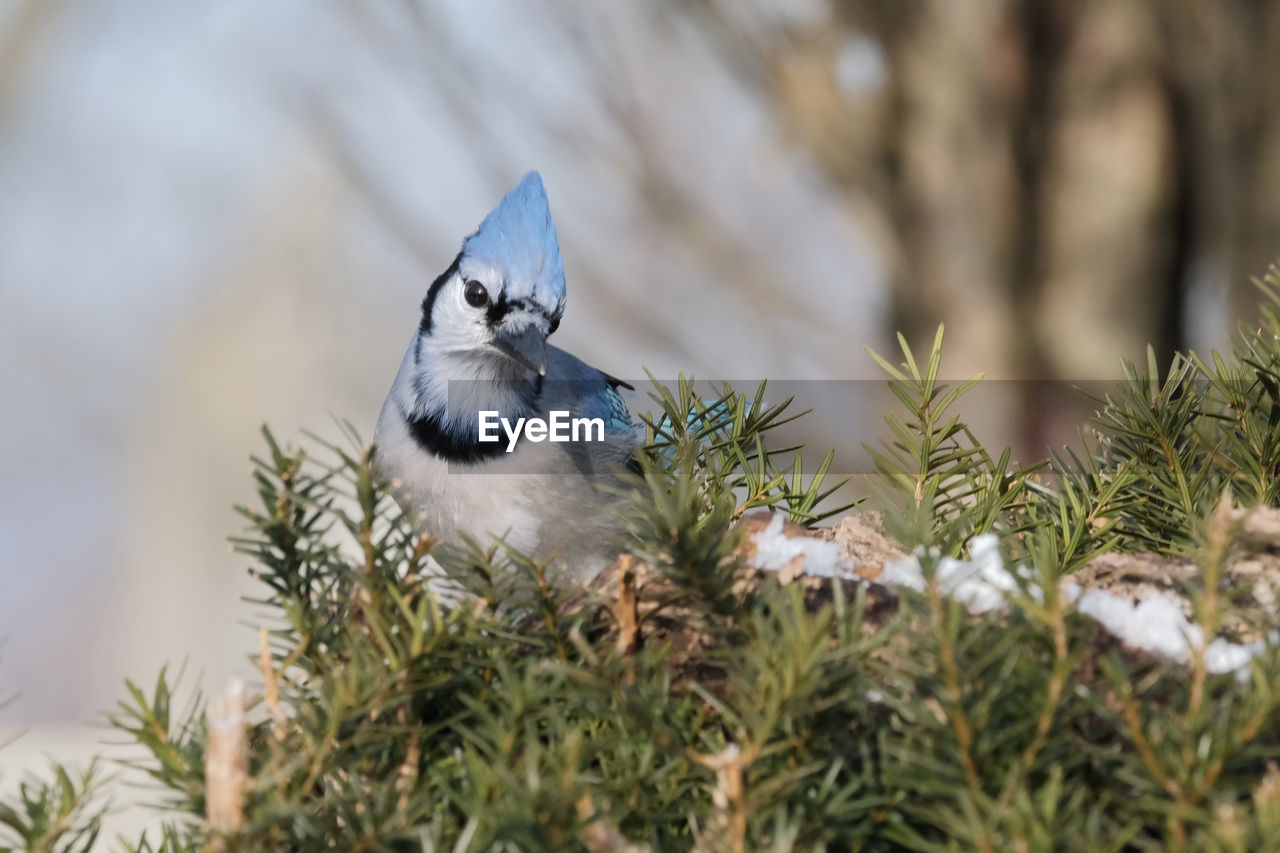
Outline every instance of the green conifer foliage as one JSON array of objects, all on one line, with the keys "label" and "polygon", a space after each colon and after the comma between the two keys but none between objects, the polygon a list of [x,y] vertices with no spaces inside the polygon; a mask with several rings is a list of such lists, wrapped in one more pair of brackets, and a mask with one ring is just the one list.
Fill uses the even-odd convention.
[{"label": "green conifer foliage", "polygon": [[[982,447],[952,412],[969,386],[939,380],[941,336],[921,363],[903,342],[900,363],[878,357],[903,408],[887,416],[888,436],[874,451],[888,527],[918,553],[926,584],[883,609],[868,586],[834,583],[820,603],[776,579],[741,584],[739,518],[769,507],[810,525],[832,513],[826,463],[808,477],[790,452],[769,449],[767,431],[793,415],[728,389],[708,402],[687,382],[655,392],[648,447],[628,484],[631,555],[614,582],[580,591],[556,586],[552,569],[495,543],[440,542],[411,528],[370,470],[371,451],[352,435],[285,448],[265,429],[266,453],[254,461],[255,502],[240,509],[248,529],[234,541],[262,585],[246,616],[263,628],[261,650],[245,635],[259,678],[250,686],[241,730],[237,706],[173,708],[174,680],[163,671],[149,689],[129,683],[111,723],[142,748],[164,827],[114,844],[128,851],[263,850],[461,851],[518,850],[1280,850],[1280,653],[1273,614],[1226,583],[1234,560],[1279,543],[1242,536],[1244,508],[1277,505],[1280,475],[1280,277],[1261,284],[1269,307],[1264,328],[1243,331],[1233,354],[1180,357],[1164,375],[1132,365],[1102,401],[1086,447],[1028,467]],[[1103,554],[1131,551],[1192,560],[1190,579],[1174,578],[1192,602],[1191,622],[1208,638],[1223,635],[1248,610],[1260,650],[1240,672],[1214,672],[1200,644],[1180,663],[1124,647],[1076,609],[1063,580]],[[0,811],[0,844],[38,851],[86,850],[95,840],[105,799],[94,771],[78,775],[55,767],[50,782],[31,780]],[[1019,585],[1005,609],[974,615],[942,592],[937,567],[986,532],[997,535]]]}]

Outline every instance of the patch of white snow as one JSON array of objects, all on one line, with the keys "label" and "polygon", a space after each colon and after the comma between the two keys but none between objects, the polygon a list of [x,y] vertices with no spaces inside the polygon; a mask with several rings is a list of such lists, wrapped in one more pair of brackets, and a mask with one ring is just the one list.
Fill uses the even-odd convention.
[{"label": "patch of white snow", "polygon": [[[998,538],[993,534],[983,534],[973,538],[970,544],[971,560],[964,561],[945,556],[936,558],[936,573],[942,593],[960,600],[971,613],[981,613],[1003,607],[1006,602],[1006,594],[1018,591],[1018,586],[1012,575],[1005,569],[1000,555]],[[920,561],[921,554],[886,563],[880,578],[880,582],[922,591],[925,587],[925,577]]]},{"label": "patch of white snow", "polygon": [[853,567],[840,559],[840,543],[807,536],[787,536],[784,531],[784,519],[782,514],[776,512],[766,527],[754,536],[756,551],[748,560],[749,566],[766,571],[780,571],[799,555],[804,558],[804,574],[828,577],[854,577]]},{"label": "patch of white snow", "polygon": [[1238,644],[1218,636],[1205,645],[1202,629],[1188,620],[1177,603],[1163,596],[1153,596],[1134,604],[1105,590],[1095,589],[1080,595],[1078,586],[1071,584],[1064,589],[1069,595],[1073,589],[1079,597],[1077,609],[1102,624],[1108,632],[1128,645],[1183,663],[1189,662],[1194,649],[1204,647],[1206,668],[1213,673],[1235,672],[1241,679],[1248,679],[1248,663],[1266,647],[1262,641]]}]

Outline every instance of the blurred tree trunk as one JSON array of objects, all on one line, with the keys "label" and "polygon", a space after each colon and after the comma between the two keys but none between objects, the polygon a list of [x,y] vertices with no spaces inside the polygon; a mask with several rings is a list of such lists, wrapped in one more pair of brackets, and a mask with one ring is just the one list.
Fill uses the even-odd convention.
[{"label": "blurred tree trunk", "polygon": [[[1150,2],[1088,0],[1054,5],[1051,19],[1032,20],[1054,57],[1045,74],[1044,100],[1032,106],[1041,144],[1026,156],[1026,180],[1033,194],[1024,242],[1027,259],[1013,271],[1026,322],[1022,330],[1028,375],[1022,402],[1023,444],[1041,447],[1068,441],[1058,424],[1068,429],[1088,415],[1093,405],[1070,387],[1070,382],[1118,376],[1121,359],[1140,359],[1149,343],[1165,364],[1184,338],[1181,311],[1191,243],[1187,153],[1179,135]],[[1046,5],[1031,3],[1023,14],[1043,16]]]},{"label": "blurred tree trunk", "polygon": [[1185,136],[1194,203],[1197,280],[1222,281],[1228,289],[1227,319],[1249,321],[1257,316],[1258,298],[1249,281],[1280,258],[1280,4],[1263,0],[1229,0],[1207,4],[1192,0],[1177,0],[1158,6],[1172,87],[1177,96],[1179,132]]},{"label": "blurred tree trunk", "polygon": [[[893,288],[894,324],[916,345],[926,345],[939,321],[948,323],[948,373],[1024,381],[994,384],[985,400],[988,438],[1013,442],[1025,455],[1040,456],[1046,444],[1062,444],[1091,408],[1071,383],[1118,376],[1120,358],[1141,359],[1149,342],[1164,364],[1179,347],[1221,343],[1234,320],[1254,317],[1257,300],[1249,281],[1280,254],[1280,4],[1251,0],[840,0],[829,18],[763,22],[739,5],[709,0],[696,8],[715,42],[762,85],[793,136],[802,141],[880,237]],[[841,72],[846,53],[861,40],[878,44],[886,65],[882,87],[851,91]]]}]

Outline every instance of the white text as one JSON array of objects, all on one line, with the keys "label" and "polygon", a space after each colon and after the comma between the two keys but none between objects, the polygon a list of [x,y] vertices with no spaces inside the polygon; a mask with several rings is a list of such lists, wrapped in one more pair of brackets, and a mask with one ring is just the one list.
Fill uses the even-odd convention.
[{"label": "white text", "polygon": [[548,419],[536,417],[516,419],[514,424],[495,410],[484,410],[479,412],[479,426],[478,441],[485,443],[501,441],[500,428],[507,438],[506,452],[512,452],[522,434],[525,439],[538,444],[546,439],[552,442],[604,441],[604,421],[600,418],[571,418],[568,411],[550,411]]}]

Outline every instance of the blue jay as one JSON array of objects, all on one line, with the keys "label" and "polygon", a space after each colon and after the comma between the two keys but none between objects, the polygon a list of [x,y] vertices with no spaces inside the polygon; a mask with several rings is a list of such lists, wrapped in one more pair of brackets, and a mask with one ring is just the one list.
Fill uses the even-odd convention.
[{"label": "blue jay", "polygon": [[[565,308],[566,283],[556,232],[540,175],[530,171],[484,219],[449,267],[430,285],[422,304],[422,315],[376,424],[376,472],[390,484],[400,506],[422,531],[455,543],[464,533],[485,544],[496,538],[538,560],[552,559],[566,580],[586,580],[598,573],[616,553],[621,524],[614,511],[615,490],[610,487],[643,438],[618,392],[631,387],[546,342],[559,324]],[[594,435],[588,424],[577,442],[538,441],[533,430],[512,441],[509,426],[521,418],[549,420],[555,412],[601,422]],[[507,421],[495,440],[484,440],[484,422],[495,415]]]}]

